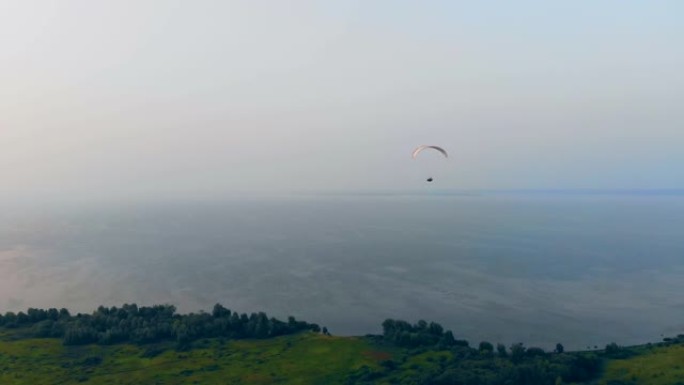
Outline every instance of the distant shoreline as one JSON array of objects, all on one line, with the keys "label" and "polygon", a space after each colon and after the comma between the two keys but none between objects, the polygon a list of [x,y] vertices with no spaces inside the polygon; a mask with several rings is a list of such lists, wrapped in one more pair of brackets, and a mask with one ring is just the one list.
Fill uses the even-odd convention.
[{"label": "distant shoreline", "polygon": [[684,189],[668,188],[661,189],[471,189],[456,190],[450,189],[413,190],[395,191],[382,190],[344,191],[321,191],[293,192],[292,195],[305,196],[482,196],[505,195],[523,195],[584,196],[588,195],[613,196],[684,196]]}]

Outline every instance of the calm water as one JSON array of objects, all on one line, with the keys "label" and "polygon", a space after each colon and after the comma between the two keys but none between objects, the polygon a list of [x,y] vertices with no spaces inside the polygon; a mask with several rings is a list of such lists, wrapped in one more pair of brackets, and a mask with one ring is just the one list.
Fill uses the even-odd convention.
[{"label": "calm water", "polygon": [[415,321],[421,318],[438,321],[462,339],[510,343],[518,341],[548,347],[560,341],[572,349],[615,341],[621,344],[639,343],[684,331],[684,197],[630,196],[491,196],[308,197],[256,199],[218,203],[144,204],[50,208],[4,209],[0,222],[0,311],[22,310],[28,307],[66,307],[78,311],[90,311],[99,305],[172,303],[182,311],[210,310],[216,301],[241,312],[263,311],[279,317],[290,315],[327,326],[335,335],[378,333],[383,319],[390,317]]}]

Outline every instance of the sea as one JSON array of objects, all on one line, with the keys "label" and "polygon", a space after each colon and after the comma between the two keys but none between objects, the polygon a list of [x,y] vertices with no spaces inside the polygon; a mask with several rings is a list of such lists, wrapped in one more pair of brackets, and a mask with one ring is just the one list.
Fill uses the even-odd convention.
[{"label": "sea", "polygon": [[224,199],[55,204],[3,205],[0,217],[0,312],[25,310],[29,307],[65,307],[75,312],[91,312],[100,305],[117,306],[127,302],[141,305],[174,304],[180,312],[210,311],[215,302],[239,312],[263,311],[276,318],[291,316],[328,327],[333,335],[380,334],[383,320],[391,318],[415,322],[421,319],[437,322],[474,346],[481,341],[509,344],[518,342],[549,349],[559,342],[569,349],[593,349],[611,342],[628,345],[655,341],[684,332],[684,194],[559,193],[545,192],[474,192],[437,194],[347,193],[228,197]]}]

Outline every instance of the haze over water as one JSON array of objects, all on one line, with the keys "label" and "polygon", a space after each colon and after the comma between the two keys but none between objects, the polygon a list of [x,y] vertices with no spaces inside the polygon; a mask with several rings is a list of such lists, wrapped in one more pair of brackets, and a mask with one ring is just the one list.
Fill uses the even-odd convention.
[{"label": "haze over water", "polygon": [[355,335],[380,332],[380,323],[388,317],[416,321],[421,318],[438,322],[472,344],[484,340],[509,344],[519,341],[548,348],[560,341],[568,348],[583,348],[613,341],[623,344],[647,342],[684,331],[684,245],[680,236],[684,223],[684,196],[662,196],[485,194],[481,195],[394,195],[372,196],[348,195],[264,197],[207,203],[142,203],[6,209],[0,223],[0,311],[17,311],[32,307],[65,307],[86,313],[101,305],[173,303],[183,312],[207,310],[217,301],[238,312],[264,311],[279,318],[290,315],[327,326],[334,335]]}]

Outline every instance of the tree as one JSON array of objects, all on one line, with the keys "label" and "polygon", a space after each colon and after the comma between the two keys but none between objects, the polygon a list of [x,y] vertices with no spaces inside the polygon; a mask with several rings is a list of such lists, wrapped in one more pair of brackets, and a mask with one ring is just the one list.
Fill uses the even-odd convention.
[{"label": "tree", "polygon": [[442,336],[443,332],[443,327],[439,324],[434,322],[430,322],[429,326],[429,330],[431,334],[438,336]]},{"label": "tree", "polygon": [[516,343],[511,345],[510,349],[512,362],[517,364],[517,363],[521,362],[525,354],[526,350],[522,343]]},{"label": "tree", "polygon": [[222,306],[222,305],[218,303],[214,305],[212,312],[212,316],[216,318],[230,317],[232,312],[228,309]]},{"label": "tree", "polygon": [[44,338],[47,337],[51,337],[52,335],[54,321],[50,320],[44,320],[35,324],[32,328],[34,334],[38,337]]},{"label": "tree", "polygon": [[482,341],[479,345],[479,351],[485,353],[489,353],[493,352],[494,348],[492,344],[491,343],[486,341]]},{"label": "tree", "polygon": [[19,311],[21,312],[17,313],[17,320],[16,320],[18,324],[25,324],[29,323],[30,320],[27,314],[23,312]]},{"label": "tree", "polygon": [[428,328],[428,324],[427,321],[423,320],[419,320],[416,326],[420,330],[426,330]]},{"label": "tree", "polygon": [[497,350],[499,357],[501,357],[503,358],[508,356],[508,353],[504,344],[498,343],[497,346]]},{"label": "tree", "polygon": [[614,355],[620,352],[620,347],[614,342],[613,342],[605,346],[605,353],[608,355]]},{"label": "tree", "polygon": [[269,321],[265,313],[259,312],[257,316],[255,330],[255,334],[257,338],[264,338],[268,337],[269,331]]},{"label": "tree", "polygon": [[527,349],[526,354],[531,357],[540,356],[544,356],[546,355],[545,351],[541,348],[537,347],[531,347]]},{"label": "tree", "polygon": [[59,312],[58,310],[54,308],[50,308],[49,310],[48,308],[48,318],[54,321],[57,321],[59,317]]},{"label": "tree", "polygon": [[606,353],[614,353],[618,351],[619,351],[619,347],[615,342],[611,342],[613,343],[608,344],[605,349]]},{"label": "tree", "polygon": [[442,338],[443,343],[447,346],[453,346],[455,343],[455,339],[451,330],[447,330],[444,334]]},{"label": "tree", "polygon": [[563,353],[564,352],[564,348],[562,344],[561,343],[557,343],[554,351],[559,354]]},{"label": "tree", "polygon": [[47,313],[45,310],[41,309],[29,308],[27,311],[27,315],[29,319],[29,322],[34,323],[41,321],[47,318]]}]

